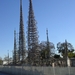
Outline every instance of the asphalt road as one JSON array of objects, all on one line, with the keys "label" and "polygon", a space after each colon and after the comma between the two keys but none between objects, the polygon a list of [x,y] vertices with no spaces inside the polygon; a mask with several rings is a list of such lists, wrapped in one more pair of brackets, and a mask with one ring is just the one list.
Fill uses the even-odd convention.
[{"label": "asphalt road", "polygon": [[7,74],[0,72],[0,75],[10,75],[8,74]]},{"label": "asphalt road", "polygon": [[0,75],[8,75],[6,74],[0,73]]}]

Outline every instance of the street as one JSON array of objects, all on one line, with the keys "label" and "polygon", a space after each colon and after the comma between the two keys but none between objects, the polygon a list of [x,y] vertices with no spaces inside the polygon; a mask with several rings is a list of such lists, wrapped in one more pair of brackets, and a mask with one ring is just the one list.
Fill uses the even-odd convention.
[{"label": "street", "polygon": [[0,75],[10,75],[8,74],[7,74],[0,72]]}]

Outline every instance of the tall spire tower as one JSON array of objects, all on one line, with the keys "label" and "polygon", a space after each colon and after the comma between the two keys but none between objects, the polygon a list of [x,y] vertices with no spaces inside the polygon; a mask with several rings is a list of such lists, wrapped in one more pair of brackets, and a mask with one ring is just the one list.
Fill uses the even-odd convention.
[{"label": "tall spire tower", "polygon": [[14,48],[13,59],[13,64],[16,65],[16,54],[17,50],[16,43],[16,30],[14,30]]},{"label": "tall spire tower", "polygon": [[48,35],[48,29],[46,29],[47,41],[47,49],[48,51],[47,56],[49,59],[50,55],[50,45]]},{"label": "tall spire tower", "polygon": [[67,67],[67,63],[68,51],[67,44],[67,40],[65,40],[65,57],[66,65]]},{"label": "tall spire tower", "polygon": [[19,35],[19,62],[21,59],[21,63],[24,63],[25,53],[25,49],[26,51],[25,46],[25,41],[24,28],[23,19],[22,6],[22,0],[20,0],[20,22]]},{"label": "tall spire tower", "polygon": [[28,32],[27,36],[29,37],[27,37],[28,41],[27,39],[28,43],[28,52],[29,50],[28,56],[30,60],[32,60],[36,59],[39,55],[38,41],[38,34],[37,30],[36,23],[35,19],[34,14],[32,3],[32,0],[29,0],[29,10],[28,23],[28,31],[26,32]]}]

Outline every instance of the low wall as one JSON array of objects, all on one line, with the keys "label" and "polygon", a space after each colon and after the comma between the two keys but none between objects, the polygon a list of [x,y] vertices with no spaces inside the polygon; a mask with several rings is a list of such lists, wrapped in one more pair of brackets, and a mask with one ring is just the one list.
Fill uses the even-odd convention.
[{"label": "low wall", "polygon": [[50,67],[42,67],[28,66],[0,66],[0,71],[4,72],[15,75],[75,75],[75,67],[54,67],[56,68]]}]

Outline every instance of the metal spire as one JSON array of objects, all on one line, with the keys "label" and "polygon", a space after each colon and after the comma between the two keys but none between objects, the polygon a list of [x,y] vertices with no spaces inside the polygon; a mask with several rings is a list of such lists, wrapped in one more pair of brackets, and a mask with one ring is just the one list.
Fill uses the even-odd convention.
[{"label": "metal spire", "polygon": [[28,34],[28,51],[29,51],[28,55],[31,60],[34,60],[34,58],[38,57],[39,53],[38,48],[38,34],[37,30],[36,23],[34,15],[34,13],[32,5],[32,0],[29,0],[29,10],[28,23],[28,32],[27,30]]},{"label": "metal spire", "polygon": [[20,0],[20,23],[19,36],[19,62],[21,60],[22,63],[24,63],[25,53],[25,49],[26,51],[25,46],[25,41],[24,28],[23,19],[22,6],[22,0]]},{"label": "metal spire", "polygon": [[47,41],[47,45],[48,55],[47,55],[49,59],[50,55],[50,47],[48,35],[48,29],[46,29]]},{"label": "metal spire", "polygon": [[20,27],[24,28],[22,27],[24,27],[23,21],[23,17],[22,8],[22,0],[20,0]]},{"label": "metal spire", "polygon": [[8,51],[8,66],[9,64],[9,49]]},{"label": "metal spire", "polygon": [[32,0],[29,0],[30,4],[30,7],[33,8],[32,4]]},{"label": "metal spire", "polygon": [[16,63],[16,53],[17,49],[16,44],[16,30],[14,30],[14,51],[13,60],[14,66]]},{"label": "metal spire", "polygon": [[68,51],[67,44],[67,40],[65,40],[65,55],[66,65],[67,67],[67,63]]},{"label": "metal spire", "polygon": [[48,42],[49,42],[48,33],[48,29],[46,29],[47,41]]}]

